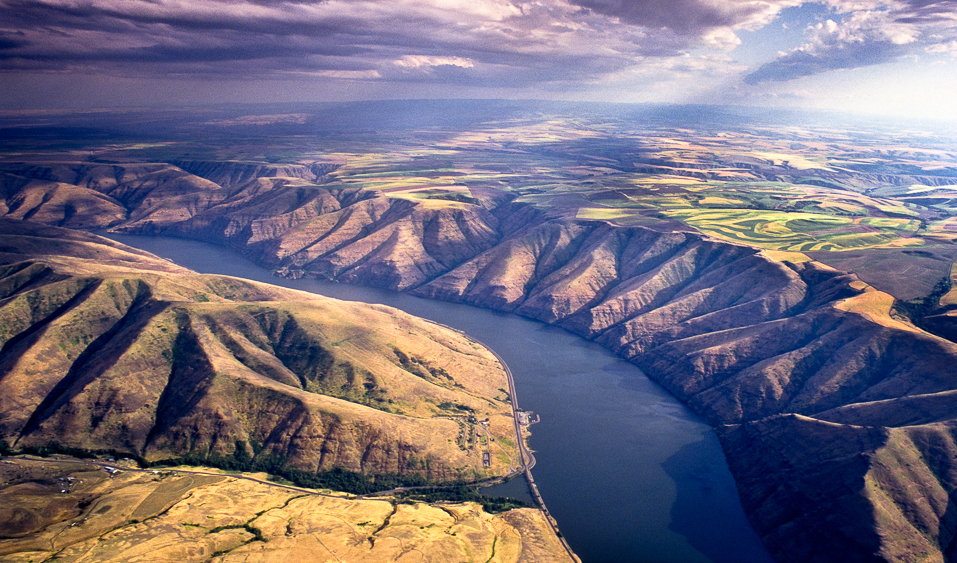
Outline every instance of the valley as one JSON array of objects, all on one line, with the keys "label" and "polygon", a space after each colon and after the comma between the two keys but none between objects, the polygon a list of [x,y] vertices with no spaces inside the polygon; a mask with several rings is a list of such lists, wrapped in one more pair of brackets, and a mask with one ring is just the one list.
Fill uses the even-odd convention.
[{"label": "valley", "polygon": [[[83,232],[0,218],[2,365],[0,376],[0,448],[7,453],[35,453],[45,457],[6,457],[0,465],[0,496],[6,509],[0,519],[0,555],[13,561],[82,556],[90,560],[111,560],[121,551],[128,560],[230,560],[249,557],[249,550],[268,560],[338,560],[335,553],[377,561],[396,561],[413,545],[444,558],[460,553],[489,552],[488,561],[518,561],[568,557],[542,512],[511,501],[421,503],[400,494],[367,500],[354,496],[404,486],[473,483],[520,472],[521,467],[505,368],[490,351],[461,334],[388,308],[349,303],[242,279],[198,274],[147,253]],[[354,532],[369,531],[368,539],[340,544],[339,515],[322,521],[318,514],[354,513]],[[278,515],[300,498],[305,504],[274,530],[251,523],[264,514]],[[174,467],[184,463],[261,473],[254,485],[247,478]],[[126,461],[93,463],[63,455],[126,457]],[[334,541],[326,552],[313,553],[312,542]],[[290,481],[299,487],[271,485],[270,478]],[[178,513],[192,510],[197,514],[180,522]],[[511,509],[503,518],[483,511]],[[456,531],[470,530],[465,540],[456,540]],[[314,488],[350,492],[317,494]]]},{"label": "valley", "polygon": [[[437,116],[393,128],[375,109],[360,104],[349,111],[371,110],[348,128],[322,108],[301,124],[257,125],[256,119],[196,121],[122,142],[95,139],[68,148],[35,136],[2,156],[2,212],[8,218],[61,227],[200,239],[231,248],[285,277],[309,277],[397,290],[420,296],[506,311],[555,325],[601,344],[632,362],[716,428],[749,518],[773,555],[780,561],[945,561],[957,551],[951,496],[957,487],[955,436],[957,369],[950,290],[955,261],[952,198],[957,185],[957,151],[946,134],[852,125],[782,126],[709,114],[682,124],[657,114],[623,115],[614,108],[570,113],[507,105],[469,123],[446,124]],[[502,399],[478,378],[461,380],[480,395],[465,399],[439,369],[468,348],[451,337],[403,343],[384,372],[405,371],[388,379],[361,378],[383,369],[334,353],[289,368],[316,337],[309,319],[336,316],[317,302],[274,305],[219,305],[265,292],[257,285],[206,281],[170,284],[166,270],[155,282],[114,278],[86,286],[71,276],[30,299],[31,310],[53,310],[82,295],[103,322],[129,315],[129,329],[169,348],[171,354],[204,350],[211,366],[227,380],[228,403],[195,403],[211,412],[284,413],[269,428],[300,426],[308,419],[274,395],[279,385],[299,406],[337,422],[269,441],[257,421],[173,416],[156,431],[110,424],[109,413],[86,412],[66,393],[30,418],[18,414],[36,386],[35,370],[3,378],[16,402],[2,421],[25,444],[40,444],[73,425],[78,443],[110,437],[147,458],[191,452],[256,454],[259,445],[303,468],[345,467],[353,471],[409,472],[445,479],[482,473],[465,451],[430,438],[419,422],[403,428],[408,442],[390,447],[371,430],[351,431],[367,420],[395,436],[397,419],[439,414],[442,404],[461,404],[505,433]],[[10,345],[32,361],[66,362],[109,331],[105,327],[51,350],[29,350],[26,336]],[[342,317],[326,341],[350,347],[356,337]],[[190,303],[154,312],[146,290]],[[326,361],[335,388],[322,388],[307,370]],[[268,380],[268,397],[243,390],[251,371]],[[100,371],[98,352],[75,369],[76,382]],[[45,272],[8,269],[11,288]],[[105,357],[132,363],[136,348],[126,343]],[[358,328],[375,322],[371,311],[345,314]],[[361,404],[361,416],[334,408],[336,399]],[[185,365],[170,372],[188,382],[197,378]],[[265,355],[261,341],[270,338],[286,344]],[[139,369],[170,370],[138,359]]]},{"label": "valley", "polygon": [[[559,521],[562,534],[582,561],[679,559],[689,562],[769,563],[770,559],[744,514],[715,431],[633,365],[598,345],[555,327],[515,315],[472,306],[415,297],[406,293],[304,278],[280,278],[227,250],[202,242],[151,236],[109,235],[115,240],[156,254],[193,269],[262,281],[273,280],[278,285],[351,301],[392,306],[419,317],[457,328],[486,344],[504,359],[514,376],[521,406],[534,412],[528,445],[535,451],[534,479],[550,513]],[[511,496],[532,502],[524,479],[515,479],[505,484],[484,490],[485,494]]]}]

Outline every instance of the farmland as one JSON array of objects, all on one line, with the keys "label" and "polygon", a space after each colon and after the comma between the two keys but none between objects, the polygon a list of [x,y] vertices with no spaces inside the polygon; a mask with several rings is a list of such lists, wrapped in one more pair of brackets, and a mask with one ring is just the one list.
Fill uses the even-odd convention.
[{"label": "farmland", "polygon": [[[510,198],[533,205],[552,215],[673,229],[676,223],[721,239],[772,250],[821,251],[928,245],[951,242],[957,234],[951,216],[957,209],[957,147],[946,133],[884,131],[873,125],[844,126],[748,124],[737,120],[681,124],[600,113],[577,116],[524,109],[470,124],[465,130],[444,124],[439,116],[399,131],[380,129],[330,132],[299,114],[286,124],[285,134],[267,134],[279,114],[211,116],[174,141],[166,138],[126,143],[89,141],[72,152],[90,161],[222,161],[321,164],[332,170],[321,182],[323,189],[356,189],[436,207],[458,207],[495,198]],[[17,150],[3,150],[3,160],[20,162],[65,157],[61,144],[33,140],[25,147],[14,138]]]},{"label": "farmland", "polygon": [[[648,109],[505,106],[490,111],[452,104],[446,114],[422,101],[399,106],[354,104],[286,115],[266,107],[261,115],[222,108],[207,108],[186,125],[179,114],[170,117],[177,129],[142,134],[142,114],[118,114],[111,130],[135,129],[124,142],[115,135],[65,140],[55,135],[23,137],[15,134],[22,123],[16,115],[1,116],[0,123],[10,126],[0,162],[6,182],[15,182],[25,163],[67,159],[90,162],[170,162],[203,177],[203,163],[256,163],[276,166],[276,180],[303,193],[358,191],[365,197],[377,197],[436,210],[494,209],[506,204],[529,205],[550,218],[600,221],[619,226],[644,226],[661,232],[696,231],[720,240],[772,251],[815,254],[815,259],[832,264],[843,263],[842,251],[923,249],[948,261],[918,280],[922,292],[950,272],[949,248],[957,238],[957,151],[949,132],[885,126],[867,121],[831,123],[825,119],[779,122],[768,116],[747,120],[700,107],[684,119],[664,118]],[[318,178],[289,177],[283,166],[311,166]],[[93,127],[80,116],[72,116],[75,127]],[[897,282],[880,287],[894,294]],[[205,175],[216,183],[229,179]],[[868,270],[854,270],[868,280]],[[916,289],[900,288],[910,296]],[[8,204],[10,216],[19,213]]]}]

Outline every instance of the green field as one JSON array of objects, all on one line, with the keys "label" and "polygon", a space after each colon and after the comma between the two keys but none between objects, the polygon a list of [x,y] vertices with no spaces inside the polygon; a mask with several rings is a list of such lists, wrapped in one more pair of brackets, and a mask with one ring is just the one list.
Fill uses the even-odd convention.
[{"label": "green field", "polygon": [[[104,161],[137,159],[204,160],[337,165],[320,186],[331,190],[358,190],[435,207],[489,206],[511,201],[530,204],[551,216],[606,221],[621,225],[658,225],[674,229],[676,221],[710,236],[767,249],[794,251],[827,251],[949,243],[957,239],[953,217],[957,216],[957,150],[951,137],[921,132],[858,130],[817,125],[779,127],[741,122],[735,125],[683,125],[649,124],[624,118],[549,114],[536,111],[534,115],[493,118],[461,128],[456,126],[407,127],[400,130],[375,129],[299,135],[227,136],[231,117],[205,122],[202,135],[179,134],[175,140],[151,139],[147,142],[107,143],[76,147],[75,154]],[[62,155],[62,148],[53,141],[8,152],[8,159],[45,161],[52,154]],[[242,125],[272,124],[276,115],[241,116]],[[296,113],[287,126],[304,120]]]},{"label": "green field", "polygon": [[[790,251],[833,251],[881,247],[917,246],[947,237],[953,188],[887,185],[891,178],[883,167],[880,178],[868,175],[886,151],[855,146],[852,134],[829,143],[788,143],[770,130],[695,136],[695,131],[669,129],[615,136],[614,126],[589,124],[576,119],[554,119],[539,123],[515,122],[495,123],[420,144],[412,135],[384,150],[335,154],[345,164],[333,174],[336,184],[373,191],[383,195],[444,206],[477,204],[474,188],[504,192],[547,213],[625,225],[649,225],[677,221],[710,236],[767,249]],[[912,150],[908,161],[894,163],[907,172],[921,171],[921,159],[933,159],[924,164],[939,174],[941,152]],[[796,137],[810,137],[810,131],[795,129],[787,132]],[[633,153],[639,138],[644,152]]]},{"label": "green field", "polygon": [[685,211],[667,211],[666,215],[691,225],[705,233],[729,240],[768,249],[804,252],[809,251],[831,251],[884,246],[905,238],[920,228],[917,220],[878,218],[852,218],[800,212],[733,210],[708,210],[692,209]]}]

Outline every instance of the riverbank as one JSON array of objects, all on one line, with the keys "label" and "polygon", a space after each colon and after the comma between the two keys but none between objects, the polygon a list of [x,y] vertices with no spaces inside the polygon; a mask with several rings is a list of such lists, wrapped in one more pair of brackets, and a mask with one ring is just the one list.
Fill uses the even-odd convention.
[{"label": "riverbank", "polygon": [[476,340],[492,353],[501,364],[507,376],[511,403],[514,417],[516,434],[521,461],[524,475],[533,499],[572,560],[581,563],[579,558],[568,543],[565,537],[559,530],[558,523],[549,511],[539,491],[532,474],[532,468],[536,465],[536,460],[532,452],[527,446],[526,440],[529,433],[528,428],[529,424],[527,418],[523,421],[518,403],[516,386],[512,372],[505,360],[489,346]]}]

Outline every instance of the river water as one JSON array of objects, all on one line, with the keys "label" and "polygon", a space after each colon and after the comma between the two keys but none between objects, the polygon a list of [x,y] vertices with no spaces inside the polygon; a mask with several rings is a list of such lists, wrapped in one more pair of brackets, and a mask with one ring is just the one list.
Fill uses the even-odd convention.
[{"label": "river water", "polygon": [[[461,330],[491,347],[507,362],[513,374],[520,407],[540,415],[541,422],[532,426],[529,444],[538,462],[533,471],[541,495],[565,537],[584,563],[696,563],[769,563],[771,558],[746,519],[719,443],[711,428],[631,364],[599,346],[560,329],[513,315],[462,305],[433,301],[388,291],[312,280],[284,280],[230,251],[204,243],[168,238],[110,235],[112,239],[146,250],[199,272],[230,275],[313,292],[340,299],[384,304]],[[493,494],[527,497],[524,480],[519,479],[492,489]]]}]

